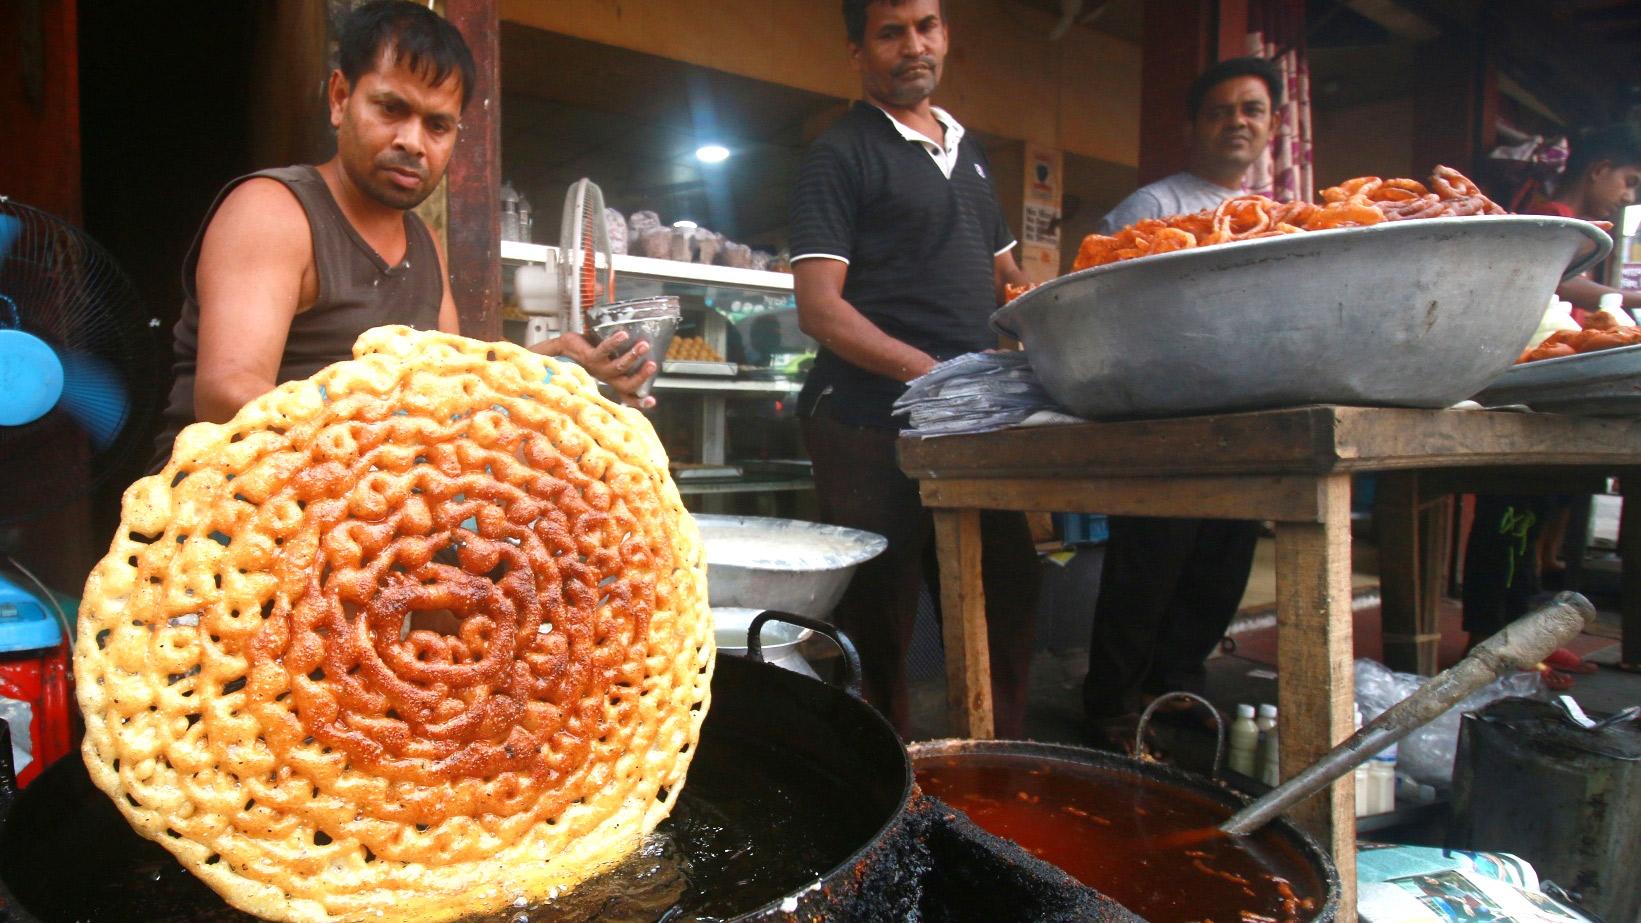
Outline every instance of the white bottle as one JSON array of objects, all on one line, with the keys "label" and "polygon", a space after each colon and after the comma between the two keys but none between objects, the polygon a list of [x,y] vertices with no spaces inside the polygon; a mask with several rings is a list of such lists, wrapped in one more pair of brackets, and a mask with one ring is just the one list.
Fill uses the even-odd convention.
[{"label": "white bottle", "polygon": [[1396,801],[1395,793],[1396,783],[1395,771],[1397,756],[1397,745],[1393,744],[1374,756],[1368,764],[1369,783],[1372,790],[1370,802],[1371,814],[1387,813],[1394,810]]},{"label": "white bottle", "polygon": [[[1372,794],[1368,765],[1364,762],[1356,767],[1353,772],[1355,792],[1355,817],[1361,817],[1374,813],[1370,810]],[[1359,706],[1353,706],[1355,729],[1359,731],[1364,723]]]},{"label": "white bottle", "polygon": [[1251,705],[1240,703],[1237,707],[1236,717],[1230,728],[1229,757],[1229,768],[1247,777],[1254,777],[1256,769],[1256,754],[1259,730],[1255,720],[1255,708]]},{"label": "white bottle", "polygon": [[1623,307],[1623,294],[1618,292],[1608,292],[1600,296],[1598,300],[1598,311],[1612,316],[1619,327],[1635,326],[1636,322]]},{"label": "white bottle", "polygon": [[1266,784],[1274,787],[1280,783],[1279,739],[1277,726],[1278,718],[1278,710],[1275,705],[1266,703],[1258,707],[1256,722],[1259,732],[1256,766],[1259,778]]}]

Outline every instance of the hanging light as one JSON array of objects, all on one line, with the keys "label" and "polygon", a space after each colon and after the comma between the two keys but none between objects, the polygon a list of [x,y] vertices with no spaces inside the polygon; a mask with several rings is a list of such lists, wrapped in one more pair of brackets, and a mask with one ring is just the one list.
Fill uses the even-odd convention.
[{"label": "hanging light", "polygon": [[707,144],[698,148],[695,153],[696,158],[703,163],[712,164],[720,163],[728,159],[731,153],[728,148],[718,144]]}]

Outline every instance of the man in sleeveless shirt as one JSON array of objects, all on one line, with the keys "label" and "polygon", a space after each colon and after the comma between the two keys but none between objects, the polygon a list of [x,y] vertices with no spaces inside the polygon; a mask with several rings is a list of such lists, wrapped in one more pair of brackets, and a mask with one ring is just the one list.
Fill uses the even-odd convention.
[{"label": "man in sleeveless shirt", "polygon": [[[998,345],[988,323],[1004,283],[1025,281],[1011,251],[1015,242],[996,199],[983,150],[948,113],[930,104],[948,44],[940,0],[843,0],[849,55],[862,81],[863,97],[806,151],[791,200],[793,269],[800,324],[821,346],[798,403],[804,439],[812,461],[821,517],[831,523],[875,532],[889,539],[885,553],[859,567],[834,616],[860,649],[865,696],[905,735],[910,729],[906,661],[921,589],[933,573],[932,514],[921,506],[917,484],[899,469],[894,451],[899,432],[890,407],[909,382],[941,360]],[[1022,736],[1038,575],[1036,557],[1022,513],[988,511],[982,514],[982,554],[997,735]]]},{"label": "man in sleeveless shirt", "polygon": [[[349,358],[356,336],[372,327],[390,323],[459,333],[442,247],[411,210],[432,193],[445,173],[459,133],[460,116],[474,89],[474,59],[458,30],[425,7],[401,0],[378,0],[355,9],[344,23],[339,40],[339,68],[330,75],[327,92],[331,123],[337,134],[337,153],[325,163],[267,170],[233,181],[221,192],[184,264],[185,304],[175,330],[176,374],[157,447],[162,464],[178,431],[194,421],[225,422],[249,401],[286,381],[309,376],[329,364]],[[656,370],[645,343],[618,356],[625,339],[621,334],[595,348],[576,333],[536,346],[543,354],[569,356],[634,403],[654,404],[633,394]]]}]

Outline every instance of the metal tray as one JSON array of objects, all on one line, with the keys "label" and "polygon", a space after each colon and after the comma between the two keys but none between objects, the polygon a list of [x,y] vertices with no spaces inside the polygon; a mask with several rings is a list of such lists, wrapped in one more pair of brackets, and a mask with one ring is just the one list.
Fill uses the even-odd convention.
[{"label": "metal tray", "polygon": [[1641,344],[1547,359],[1515,366],[1474,398],[1485,405],[1523,404],[1537,411],[1589,416],[1641,416]]},{"label": "metal tray", "polygon": [[692,375],[701,375],[731,377],[737,375],[737,367],[735,363],[697,360],[687,360],[667,359],[662,362],[661,371],[667,374]]},{"label": "metal tray", "polygon": [[1475,394],[1509,369],[1533,331],[1557,282],[1606,256],[1613,240],[1593,224],[1573,219],[1529,216],[1485,216],[1390,222],[1371,227],[1316,231],[1166,253],[1071,273],[1021,296],[992,315],[993,326],[1022,340],[1047,391],[1071,412],[1090,418],[1167,416],[1323,403],[1427,407],[1444,407]]}]

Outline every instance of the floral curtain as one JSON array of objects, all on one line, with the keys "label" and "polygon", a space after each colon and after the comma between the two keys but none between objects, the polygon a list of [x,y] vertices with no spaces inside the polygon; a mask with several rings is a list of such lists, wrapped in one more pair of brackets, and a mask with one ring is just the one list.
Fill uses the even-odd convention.
[{"label": "floral curtain", "polygon": [[1313,137],[1311,120],[1310,79],[1304,36],[1304,0],[1252,0],[1248,13],[1250,31],[1247,37],[1247,53],[1266,58],[1276,64],[1284,84],[1283,101],[1279,108],[1269,148],[1250,170],[1245,185],[1247,191],[1262,194],[1279,201],[1313,200],[1315,192],[1312,158]]}]

